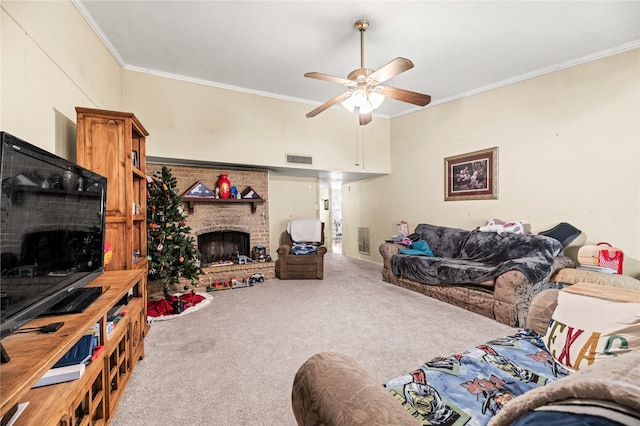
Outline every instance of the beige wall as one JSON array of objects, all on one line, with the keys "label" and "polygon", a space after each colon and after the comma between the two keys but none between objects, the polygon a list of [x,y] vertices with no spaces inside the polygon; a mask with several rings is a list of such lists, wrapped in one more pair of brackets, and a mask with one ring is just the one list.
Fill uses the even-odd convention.
[{"label": "beige wall", "polygon": [[[285,167],[285,154],[308,155],[313,157],[313,169],[357,172],[388,173],[390,169],[389,156],[390,120],[377,117],[358,137],[355,130],[359,127],[351,115],[332,108],[314,119],[307,119],[304,114],[315,106],[244,93],[122,69],[73,5],[67,1],[1,1],[2,64],[0,128],[52,152],[65,156],[75,142],[75,134],[67,134],[75,122],[75,106],[93,107],[134,112],[151,134],[147,153],[151,156],[237,164]],[[367,142],[366,169],[356,165],[355,150],[356,138]]]},{"label": "beige wall", "polygon": [[[625,250],[625,274],[639,277],[640,272],[640,51],[637,49],[438,106],[393,120],[391,128],[391,175],[344,187],[345,253],[357,256],[352,231],[359,226],[370,226],[374,246],[396,233],[396,224],[401,220],[408,220],[411,230],[420,222],[471,229],[484,224],[487,219],[525,220],[531,223],[533,232],[545,230],[561,222],[569,222],[584,232],[569,248],[567,254],[575,256],[578,245],[607,241]],[[444,158],[494,146],[499,147],[499,200],[444,201]],[[376,252],[366,258],[381,261]]]},{"label": "beige wall", "polygon": [[[152,135],[154,141],[149,144],[147,154],[151,156],[265,166],[286,167],[285,154],[308,155],[313,157],[312,169],[359,172],[363,169],[355,164],[356,122],[353,116],[342,111],[331,109],[310,120],[304,116],[314,106],[235,91],[133,71],[124,71],[125,110],[134,111]],[[389,173],[389,148],[390,120],[377,118],[364,130],[367,143],[366,172]]]},{"label": "beige wall", "polygon": [[75,161],[75,106],[98,107],[108,109],[119,109],[121,105],[122,86],[121,81],[122,69],[70,2],[25,1],[2,1],[1,5],[1,59],[0,128],[47,150]]}]

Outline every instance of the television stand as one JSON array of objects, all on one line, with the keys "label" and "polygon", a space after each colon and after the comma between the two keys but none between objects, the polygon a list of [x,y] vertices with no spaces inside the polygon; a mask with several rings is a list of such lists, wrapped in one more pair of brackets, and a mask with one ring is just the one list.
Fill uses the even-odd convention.
[{"label": "television stand", "polygon": [[65,298],[55,304],[43,312],[39,317],[64,315],[84,312],[103,292],[103,287],[83,287],[74,290],[68,294]]},{"label": "television stand", "polygon": [[[0,416],[6,416],[16,404],[28,403],[16,424],[25,425],[109,425],[126,388],[128,382],[138,363],[144,356],[144,338],[147,330],[146,301],[146,269],[109,271],[94,280],[90,285],[103,287],[103,293],[83,313],[59,317],[65,323],[57,333],[12,333],[0,341],[12,359],[0,367]],[[103,347],[94,354],[96,358],[87,366],[79,379],[31,389],[52,366],[81,340],[88,330],[98,330],[99,346]],[[111,327],[109,313],[129,292],[133,294],[122,317],[115,327]],[[36,328],[44,326],[52,322],[51,318],[35,318],[28,323],[28,327]]]}]

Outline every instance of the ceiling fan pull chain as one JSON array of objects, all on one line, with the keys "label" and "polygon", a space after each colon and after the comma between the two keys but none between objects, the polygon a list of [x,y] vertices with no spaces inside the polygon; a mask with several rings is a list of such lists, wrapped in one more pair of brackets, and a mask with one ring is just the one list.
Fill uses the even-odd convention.
[{"label": "ceiling fan pull chain", "polygon": [[362,161],[361,170],[364,171],[365,167],[365,136],[364,127],[362,126],[360,126],[361,133],[361,137],[362,149],[361,148],[362,156],[361,154]]},{"label": "ceiling fan pull chain", "polygon": [[[358,138],[358,134],[359,124],[356,124],[355,129],[355,141],[356,155],[356,159],[355,166],[358,167],[359,165],[359,153]],[[358,121],[358,114],[355,114],[354,116]]]}]

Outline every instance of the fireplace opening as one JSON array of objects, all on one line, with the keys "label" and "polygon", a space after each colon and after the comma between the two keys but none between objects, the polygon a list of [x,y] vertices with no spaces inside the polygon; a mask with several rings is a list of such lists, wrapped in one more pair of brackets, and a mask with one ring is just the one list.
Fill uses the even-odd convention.
[{"label": "fireplace opening", "polygon": [[226,230],[205,233],[198,236],[198,247],[204,263],[208,263],[224,261],[228,261],[237,262],[238,255],[249,256],[250,234],[245,232]]}]

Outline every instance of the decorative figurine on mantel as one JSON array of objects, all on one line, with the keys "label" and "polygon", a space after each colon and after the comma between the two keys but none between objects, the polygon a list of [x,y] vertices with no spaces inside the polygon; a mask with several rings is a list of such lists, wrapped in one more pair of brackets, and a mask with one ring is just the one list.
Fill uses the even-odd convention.
[{"label": "decorative figurine on mantel", "polygon": [[230,196],[230,182],[228,179],[228,175],[226,174],[221,174],[219,178],[217,187],[218,187],[220,195],[220,198],[224,199],[228,199]]}]

